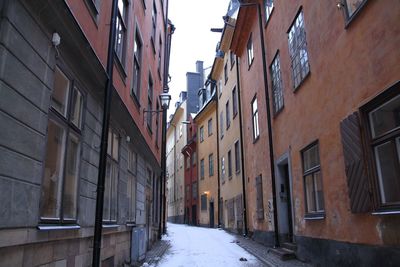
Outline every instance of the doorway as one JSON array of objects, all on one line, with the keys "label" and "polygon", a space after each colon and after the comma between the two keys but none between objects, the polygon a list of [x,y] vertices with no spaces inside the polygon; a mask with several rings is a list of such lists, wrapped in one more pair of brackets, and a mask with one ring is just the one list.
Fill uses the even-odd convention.
[{"label": "doorway", "polygon": [[294,243],[293,232],[293,220],[292,197],[292,192],[291,188],[292,181],[291,177],[288,157],[284,157],[277,165],[277,177],[277,198],[279,238],[281,243],[287,242]]},{"label": "doorway", "polygon": [[197,225],[197,205],[192,205],[192,225]]},{"label": "doorway", "polygon": [[210,211],[209,209],[210,215],[209,213],[210,223],[209,221],[210,228],[214,228],[214,202],[210,202]]}]

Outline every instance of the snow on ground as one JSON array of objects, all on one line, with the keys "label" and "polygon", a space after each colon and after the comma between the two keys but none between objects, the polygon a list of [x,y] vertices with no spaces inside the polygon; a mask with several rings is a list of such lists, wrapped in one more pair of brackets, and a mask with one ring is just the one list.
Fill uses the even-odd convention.
[{"label": "snow on ground", "polygon": [[[168,235],[162,238],[170,242],[171,247],[158,264],[159,267],[198,267],[205,266],[209,267],[218,266],[226,267],[237,266],[262,266],[256,258],[234,243],[235,237],[232,235],[222,230],[181,225],[168,223],[167,228]],[[240,261],[239,258],[246,258],[248,261]]]}]

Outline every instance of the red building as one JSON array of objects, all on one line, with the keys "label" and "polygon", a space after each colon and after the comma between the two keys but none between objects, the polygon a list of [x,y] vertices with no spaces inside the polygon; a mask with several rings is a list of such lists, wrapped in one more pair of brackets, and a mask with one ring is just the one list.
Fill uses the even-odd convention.
[{"label": "red building", "polygon": [[196,144],[197,132],[197,127],[193,120],[192,116],[190,114],[189,119],[190,124],[186,125],[187,129],[187,143],[182,150],[182,154],[184,155],[184,159],[185,193],[185,204],[184,223],[192,225],[198,225],[198,200],[197,161],[197,148]]}]

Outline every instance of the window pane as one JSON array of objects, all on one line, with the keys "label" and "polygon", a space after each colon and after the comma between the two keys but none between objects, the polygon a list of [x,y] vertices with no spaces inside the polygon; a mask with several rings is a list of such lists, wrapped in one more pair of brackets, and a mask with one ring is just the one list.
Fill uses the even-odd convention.
[{"label": "window pane", "polygon": [[323,211],[324,209],[324,200],[323,195],[322,180],[321,173],[322,172],[318,171],[314,173],[314,178],[316,193],[315,197],[316,199],[316,211]]},{"label": "window pane", "polygon": [[118,0],[118,10],[122,17],[124,18],[125,16],[125,1],[123,0]]},{"label": "window pane", "polygon": [[61,126],[50,120],[49,119],[48,130],[48,137],[46,154],[44,176],[42,187],[41,204],[41,216],[49,218],[60,218],[61,192],[63,172],[65,144],[65,130]]},{"label": "window pane", "polygon": [[393,129],[400,127],[400,94],[394,98],[377,108],[370,113],[369,112],[369,117],[371,128],[372,135],[374,138],[379,136]]},{"label": "window pane", "polygon": [[[396,153],[396,146],[394,142],[391,141],[375,147],[375,156],[377,168],[380,190],[381,199],[383,204],[389,203],[400,202],[400,182],[399,161],[397,157],[399,152]],[[399,139],[397,139],[397,147],[399,147]]]},{"label": "window pane", "polygon": [[316,206],[315,199],[314,194],[315,196],[313,180],[313,175],[308,175],[306,176],[305,177],[306,194],[307,208],[307,212],[312,212],[316,210]]},{"label": "window pane", "polygon": [[109,156],[110,155],[111,157],[112,151],[112,133],[111,129],[109,129],[108,136],[107,152]]},{"label": "window pane", "polygon": [[78,179],[80,146],[79,144],[79,140],[76,136],[71,134],[69,137],[68,144],[65,179],[64,185],[63,208],[64,218],[72,219],[76,219],[77,201],[77,189]]},{"label": "window pane", "polygon": [[118,161],[119,149],[119,138],[118,134],[114,133],[113,134],[113,140],[112,153],[112,157],[116,160]]},{"label": "window pane", "polygon": [[73,109],[71,113],[71,120],[73,124],[79,128],[81,128],[82,115],[83,103],[83,97],[80,91],[75,88],[74,88],[73,92],[72,101],[72,105]]},{"label": "window pane", "polygon": [[305,172],[319,165],[319,156],[318,145],[315,145],[303,152],[303,156],[304,172]]},{"label": "window pane", "polygon": [[111,200],[111,209],[110,207],[111,215],[111,220],[116,220],[117,218],[117,195],[118,177],[118,165],[116,164],[112,164],[112,177]]},{"label": "window pane", "polygon": [[112,172],[111,168],[111,164],[110,161],[107,161],[106,167],[105,184],[104,192],[103,211],[103,220],[110,220],[110,209],[111,191],[111,183],[112,177],[111,172]]},{"label": "window pane", "polygon": [[52,107],[65,117],[66,117],[68,99],[70,82],[69,81],[67,77],[57,68],[55,69],[54,78],[54,87],[52,97],[52,101],[51,103]]}]

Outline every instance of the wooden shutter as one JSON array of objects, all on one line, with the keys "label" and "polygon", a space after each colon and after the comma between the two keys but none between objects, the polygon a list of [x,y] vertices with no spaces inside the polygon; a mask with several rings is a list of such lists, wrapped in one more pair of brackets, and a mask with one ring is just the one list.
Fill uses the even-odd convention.
[{"label": "wooden shutter", "polygon": [[257,215],[257,219],[264,219],[263,199],[262,182],[262,177],[261,175],[256,177],[256,199]]},{"label": "wooden shutter", "polygon": [[365,168],[363,151],[361,133],[359,118],[359,113],[355,112],[342,121],[340,125],[342,141],[346,175],[350,200],[351,211],[354,213],[361,213],[371,211],[371,201],[367,173]]}]

